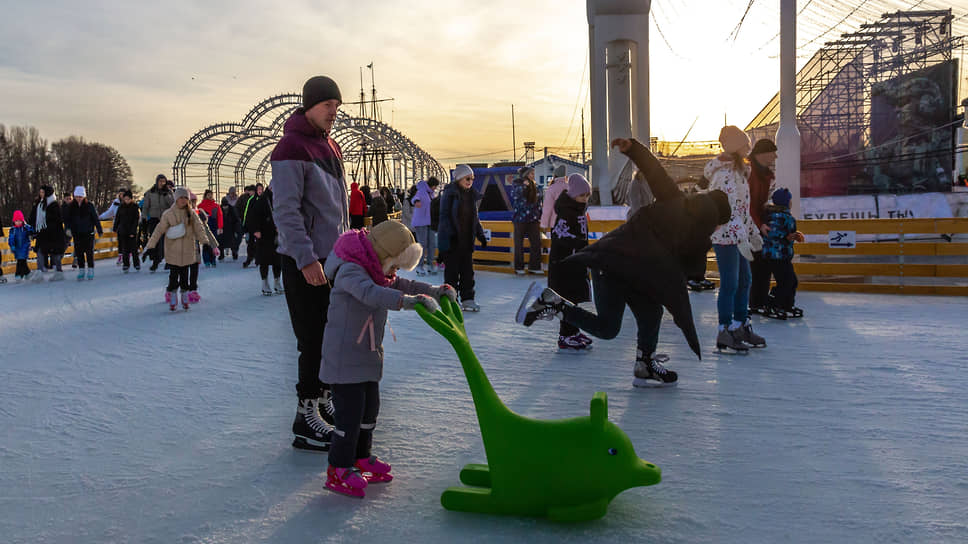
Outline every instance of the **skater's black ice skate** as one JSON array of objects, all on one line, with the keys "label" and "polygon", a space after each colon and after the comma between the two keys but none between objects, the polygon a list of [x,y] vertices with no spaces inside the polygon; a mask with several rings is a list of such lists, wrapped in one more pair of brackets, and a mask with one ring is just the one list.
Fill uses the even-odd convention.
[{"label": "skater's black ice skate", "polygon": [[784,320],[788,318],[787,312],[784,310],[775,306],[768,306],[762,315],[771,319]]},{"label": "skater's black ice skate", "polygon": [[531,326],[536,320],[553,320],[560,317],[563,309],[574,305],[563,298],[550,288],[544,288],[535,280],[529,287],[520,305],[516,315],[516,322],[527,327]]},{"label": "skater's black ice skate", "polygon": [[676,385],[678,377],[676,372],[667,369],[662,365],[670,360],[667,354],[658,354],[658,353],[646,356],[642,350],[637,350],[637,356],[634,371],[634,375],[633,386],[640,388],[668,387]]},{"label": "skater's black ice skate", "polygon": [[317,409],[320,416],[328,425],[335,426],[335,406],[332,400],[332,393],[330,389],[325,389],[322,394],[317,400]]},{"label": "skater's black ice skate", "polygon": [[316,452],[325,452],[329,450],[332,436],[333,428],[320,417],[318,403],[319,399],[314,398],[300,400],[297,410],[297,414],[292,426],[292,431],[294,435],[292,446],[298,449]]}]

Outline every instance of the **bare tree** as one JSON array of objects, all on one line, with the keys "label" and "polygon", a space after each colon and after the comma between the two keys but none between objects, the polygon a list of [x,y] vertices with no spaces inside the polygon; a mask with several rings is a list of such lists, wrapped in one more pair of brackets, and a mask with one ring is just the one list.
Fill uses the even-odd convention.
[{"label": "bare tree", "polygon": [[15,209],[27,210],[35,198],[40,186],[51,184],[57,193],[69,191],[80,184],[86,188],[89,199],[100,209],[108,205],[120,189],[132,187],[132,171],[127,162],[117,150],[109,146],[94,142],[86,142],[82,137],[72,136],[53,143],[49,148],[35,127],[14,127],[7,129],[0,124],[0,212],[8,221]]},{"label": "bare tree", "polygon": [[39,133],[35,127],[13,127],[8,130],[0,124],[0,212],[8,222],[14,210],[19,209],[26,211],[33,201],[39,187],[50,182],[51,160],[47,150],[47,142],[39,137]]}]

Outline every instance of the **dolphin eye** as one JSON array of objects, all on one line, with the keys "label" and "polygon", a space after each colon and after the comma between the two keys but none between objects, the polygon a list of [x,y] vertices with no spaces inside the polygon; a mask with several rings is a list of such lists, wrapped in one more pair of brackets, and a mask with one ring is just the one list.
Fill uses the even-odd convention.
[{"label": "dolphin eye", "polygon": [[617,455],[618,451],[616,448],[609,448],[608,450],[608,454],[613,456],[616,455]]}]

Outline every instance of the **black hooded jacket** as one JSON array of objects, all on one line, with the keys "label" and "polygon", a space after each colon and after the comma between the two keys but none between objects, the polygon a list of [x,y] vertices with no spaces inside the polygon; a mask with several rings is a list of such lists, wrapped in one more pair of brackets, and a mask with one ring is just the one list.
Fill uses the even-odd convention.
[{"label": "black hooded jacket", "polygon": [[115,218],[115,227],[114,229],[119,237],[124,236],[136,236],[138,233],[138,229],[141,217],[141,212],[139,206],[134,202],[127,204],[122,202],[118,207]]},{"label": "black hooded jacket", "polygon": [[231,205],[227,197],[223,197],[221,201],[221,206],[223,218],[223,233],[233,236],[237,233],[242,231],[241,224],[241,219],[238,211],[236,207]]},{"label": "black hooded jacket", "polygon": [[[66,251],[67,241],[61,207],[50,186],[44,186],[45,194],[50,195],[43,200],[37,200],[32,207],[28,221],[35,229],[36,249],[49,254],[62,254]],[[46,227],[41,229],[38,223],[38,215],[37,210],[38,206],[45,210],[46,218]]]},{"label": "black hooded jacket", "polygon": [[701,358],[699,344],[686,285],[686,277],[700,271],[711,245],[710,236],[717,226],[728,221],[730,213],[727,197],[721,191],[685,196],[651,152],[638,141],[632,140],[632,146],[626,153],[644,175],[656,200],[651,205],[640,208],[627,222],[604,237],[566,260],[579,262],[590,268],[599,269],[659,303],[669,311],[692,349]]},{"label": "black hooded jacket", "polygon": [[587,268],[582,264],[574,262],[562,262],[568,257],[588,246],[586,211],[587,205],[572,198],[567,191],[563,191],[555,201],[554,210],[557,217],[551,231],[551,245],[549,258],[548,281],[549,287],[572,302],[578,303],[590,300],[590,293]]},{"label": "black hooded jacket", "polygon": [[68,205],[64,218],[65,227],[71,230],[73,236],[92,234],[96,231],[100,236],[103,232],[96,209],[93,204],[85,199],[80,203],[73,201]]}]

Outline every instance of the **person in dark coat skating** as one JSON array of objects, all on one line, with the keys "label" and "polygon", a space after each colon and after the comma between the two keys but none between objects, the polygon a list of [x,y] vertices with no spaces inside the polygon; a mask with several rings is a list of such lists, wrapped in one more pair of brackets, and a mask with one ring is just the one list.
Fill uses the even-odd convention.
[{"label": "person in dark coat skating", "polygon": [[223,231],[220,237],[220,245],[221,253],[217,260],[224,260],[227,252],[231,250],[233,259],[237,261],[239,257],[239,249],[242,238],[241,219],[235,205],[238,201],[238,196],[234,200],[229,197],[234,194],[234,186],[228,195],[222,198],[220,206],[222,211],[223,221]]},{"label": "person in dark coat skating", "polygon": [[138,242],[139,226],[141,219],[141,211],[138,205],[133,199],[133,193],[129,190],[125,190],[122,195],[121,202],[117,208],[114,218],[114,227],[118,240],[118,245],[124,273],[128,272],[133,261],[134,269],[140,271],[140,261],[138,257]]},{"label": "person in dark coat skating", "polygon": [[85,278],[85,268],[87,268],[86,279],[93,280],[94,276],[94,257],[95,231],[99,237],[104,234],[97,211],[93,204],[87,200],[85,187],[77,186],[73,192],[74,200],[68,205],[64,220],[64,224],[67,229],[68,236],[74,237],[74,261],[79,271],[76,279],[81,280]]},{"label": "person in dark coat skating", "polygon": [[[277,250],[277,230],[273,217],[273,195],[271,186],[249,202],[246,220],[246,228],[256,241],[256,260],[259,267],[262,280],[262,294],[268,296],[274,294],[283,294],[284,290],[281,281],[281,260]],[[269,286],[268,273],[271,266],[274,280],[274,290]]]},{"label": "person in dark coat skating", "polygon": [[599,338],[612,339],[619,333],[625,306],[629,306],[638,324],[638,345],[633,384],[640,387],[667,386],[677,384],[677,373],[662,366],[669,357],[656,353],[663,308],[669,311],[694,352],[701,357],[699,344],[686,285],[686,277],[700,268],[711,245],[710,236],[717,226],[730,220],[730,207],[726,195],[720,191],[685,196],[648,149],[636,140],[616,139],[611,143],[633,161],[646,178],[656,199],[651,205],[641,208],[626,223],[563,262],[583,264],[591,270],[597,314],[581,309],[551,289],[541,289],[536,283],[531,286],[518,311],[517,321],[529,327],[537,319],[562,319]]},{"label": "person in dark coat skating", "polygon": [[[551,229],[551,243],[548,274],[548,287],[564,298],[576,304],[590,300],[590,293],[587,267],[580,263],[564,261],[588,245],[588,233],[586,211],[591,188],[587,180],[581,174],[572,174],[566,181],[567,189],[560,194],[554,203],[555,219]],[[559,327],[558,348],[563,352],[582,352],[591,348],[592,340],[583,334],[578,327],[562,320]]]},{"label": "person in dark coat skating", "polygon": [[63,223],[62,209],[53,188],[46,184],[39,191],[39,196],[31,210],[28,223],[33,226],[35,233],[35,250],[37,258],[39,273],[33,276],[34,281],[43,281],[47,271],[51,269],[55,271],[50,281],[64,280],[61,262],[67,246],[67,238]]},{"label": "person in dark coat skating", "polygon": [[456,166],[453,175],[454,181],[446,186],[441,197],[438,248],[445,265],[445,282],[455,287],[460,295],[462,311],[479,312],[481,307],[475,302],[475,287],[473,263],[473,256],[475,239],[486,249],[487,243],[479,217],[478,208],[483,197],[481,193],[473,188],[474,173],[470,166],[463,164]]}]

